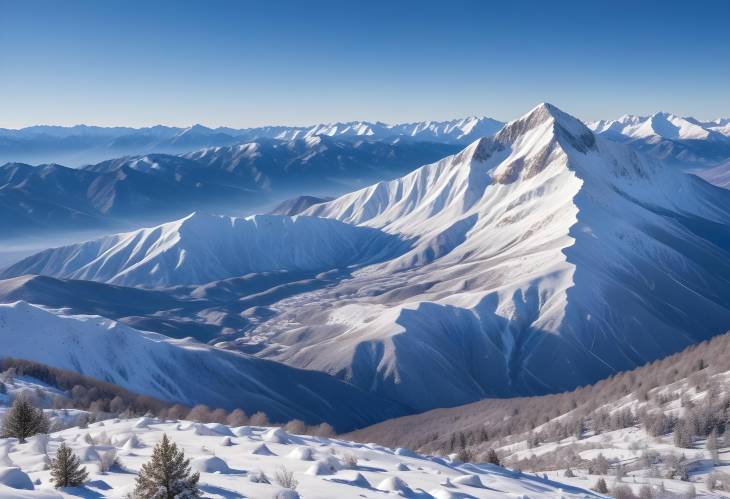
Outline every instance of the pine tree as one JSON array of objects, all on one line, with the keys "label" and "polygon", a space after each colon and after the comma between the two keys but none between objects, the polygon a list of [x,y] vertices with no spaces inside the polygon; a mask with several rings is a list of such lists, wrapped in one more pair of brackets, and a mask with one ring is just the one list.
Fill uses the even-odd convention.
[{"label": "pine tree", "polygon": [[603,478],[599,478],[596,483],[593,490],[597,491],[596,492],[604,494],[608,492],[608,489],[605,481]]},{"label": "pine tree", "polygon": [[495,450],[491,448],[488,450],[487,457],[487,462],[494,465],[501,466],[501,463],[499,458]]},{"label": "pine tree", "polygon": [[20,395],[15,399],[11,408],[7,413],[2,423],[2,428],[0,431],[0,438],[14,437],[18,439],[20,443],[24,443],[27,438],[38,433],[48,433],[49,423],[42,410],[35,408],[31,402],[24,396]]},{"label": "pine tree", "polygon": [[178,449],[177,445],[169,440],[166,434],[163,434],[162,440],[155,446],[151,460],[142,466],[136,482],[135,496],[146,499],[182,499],[202,497],[198,488],[199,472],[191,474],[189,459],[185,459],[184,451]]},{"label": "pine tree", "polygon": [[65,487],[76,487],[81,485],[88,479],[88,474],[85,467],[81,467],[79,459],[65,443],[62,443],[57,452],[56,456],[51,463],[51,477],[56,488]]}]

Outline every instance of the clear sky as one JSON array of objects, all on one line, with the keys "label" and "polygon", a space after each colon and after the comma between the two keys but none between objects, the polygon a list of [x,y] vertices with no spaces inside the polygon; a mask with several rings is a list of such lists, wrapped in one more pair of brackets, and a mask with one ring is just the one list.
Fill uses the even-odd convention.
[{"label": "clear sky", "polygon": [[730,114],[730,1],[592,1],[378,1],[232,1],[0,0],[0,127],[19,127],[35,124],[85,124],[143,126],[155,124],[247,127],[268,124],[302,124],[359,119],[392,122],[485,115],[506,121],[524,113],[537,103],[546,100],[583,119],[613,118],[625,113],[645,114],[660,110],[707,119]]}]

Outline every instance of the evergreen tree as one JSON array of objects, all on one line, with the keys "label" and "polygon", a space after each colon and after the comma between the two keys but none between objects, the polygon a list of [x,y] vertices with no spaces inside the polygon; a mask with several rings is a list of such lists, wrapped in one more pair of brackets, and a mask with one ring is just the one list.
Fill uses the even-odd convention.
[{"label": "evergreen tree", "polygon": [[81,467],[79,459],[65,443],[62,443],[57,452],[56,456],[51,463],[51,477],[56,488],[65,487],[76,487],[81,485],[88,479],[88,474],[85,467]]},{"label": "evergreen tree", "polygon": [[599,478],[596,483],[594,487],[594,490],[599,493],[606,494],[608,491],[607,485],[604,479],[605,478]]},{"label": "evergreen tree", "polygon": [[151,460],[142,466],[136,481],[135,496],[146,499],[182,499],[202,497],[198,488],[199,472],[191,474],[189,459],[185,459],[184,451],[178,449],[177,445],[169,440],[166,434],[163,434],[162,440],[155,446]]},{"label": "evergreen tree", "polygon": [[495,450],[491,448],[488,450],[487,457],[487,462],[494,465],[501,466],[501,463],[499,458]]},{"label": "evergreen tree", "polygon": [[24,396],[21,395],[16,398],[3,420],[0,432],[0,438],[14,437],[18,439],[20,443],[24,443],[27,438],[38,433],[48,433],[49,423],[42,410],[35,408],[31,402]]}]

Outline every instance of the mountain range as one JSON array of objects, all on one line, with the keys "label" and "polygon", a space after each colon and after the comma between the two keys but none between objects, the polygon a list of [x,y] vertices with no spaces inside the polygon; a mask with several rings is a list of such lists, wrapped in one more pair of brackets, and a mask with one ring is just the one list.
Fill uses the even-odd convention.
[{"label": "mountain range", "polygon": [[102,127],[81,125],[72,127],[50,126],[35,126],[19,129],[0,129],[0,163],[9,162],[44,163],[52,162],[65,163],[75,167],[99,162],[110,157],[154,153],[178,154],[204,148],[229,146],[266,139],[286,141],[324,137],[352,140],[364,139],[390,142],[403,141],[419,141],[455,144],[466,144],[480,137],[493,134],[502,126],[501,122],[485,117],[470,117],[446,121],[426,121],[391,125],[379,122],[358,121],[354,122],[323,124],[303,127],[271,126],[238,129],[223,127],[212,129],[198,124],[187,128],[160,126],[141,128],[119,127]]},{"label": "mountain range", "polygon": [[459,146],[429,142],[401,142],[392,144],[369,140],[345,141],[324,136],[284,141],[268,139],[225,147],[215,147],[180,155],[154,154],[114,159],[75,169],[54,164],[35,166],[12,162],[0,167],[0,207],[6,215],[0,219],[0,239],[46,230],[109,228],[125,228],[147,222],[157,223],[201,209],[218,212],[238,214],[279,201],[302,189],[340,193],[382,178],[392,178],[411,170],[424,162],[432,161],[457,150]]},{"label": "mountain range", "polygon": [[[296,216],[214,217],[197,213],[171,223],[40,252],[2,271],[4,294],[34,302],[34,288],[103,289],[99,297],[152,293],[160,299],[184,301],[184,307],[166,306],[177,322],[208,328],[205,340],[226,349],[242,351],[297,368],[324,372],[413,412],[471,402],[485,397],[539,394],[570,389],[650,361],[727,330],[730,317],[730,193],[604,134],[596,133],[575,118],[549,104],[541,104],[490,137],[478,139],[459,152],[393,180],[383,181],[328,201],[314,203]],[[138,310],[133,320],[164,333],[163,316]],[[69,306],[103,315],[104,304],[82,303],[79,298]],[[25,274],[44,274],[49,281],[41,283]],[[129,297],[106,302],[133,303]],[[195,301],[205,309],[187,308]]]},{"label": "mountain range", "polygon": [[639,150],[647,153],[656,158],[668,163],[685,167],[704,168],[730,159],[730,118],[721,118],[711,122],[703,122],[690,117],[684,118],[665,112],[659,112],[649,116],[625,115],[615,120],[602,120],[587,124],[592,130],[610,139],[628,143]]}]

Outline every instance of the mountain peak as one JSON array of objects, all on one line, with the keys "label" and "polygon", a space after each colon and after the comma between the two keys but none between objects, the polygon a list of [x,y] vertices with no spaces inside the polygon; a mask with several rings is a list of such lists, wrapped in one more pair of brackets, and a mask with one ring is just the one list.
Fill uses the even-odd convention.
[{"label": "mountain peak", "polygon": [[564,112],[552,104],[543,102],[521,117],[507,124],[494,138],[500,142],[514,142],[523,136],[542,127],[549,128],[549,132],[564,146],[568,145],[577,150],[584,153],[595,147],[595,136],[580,120]]}]

